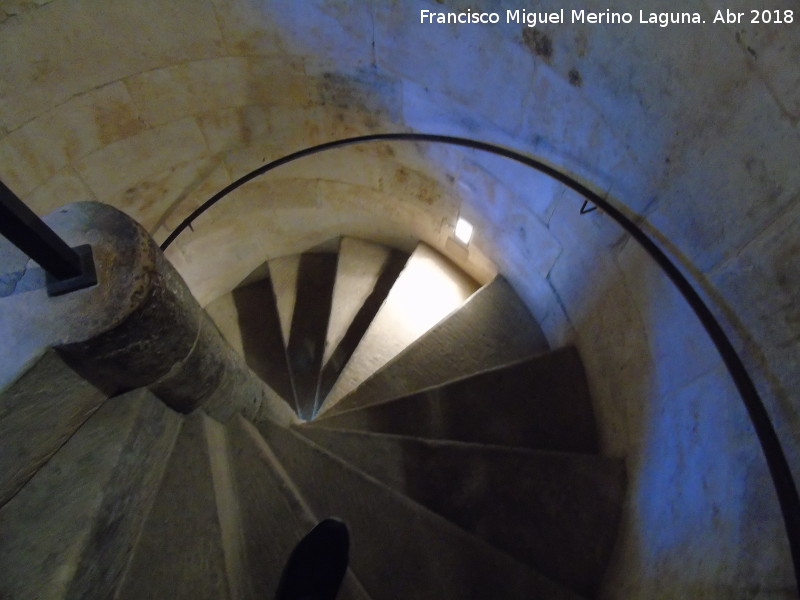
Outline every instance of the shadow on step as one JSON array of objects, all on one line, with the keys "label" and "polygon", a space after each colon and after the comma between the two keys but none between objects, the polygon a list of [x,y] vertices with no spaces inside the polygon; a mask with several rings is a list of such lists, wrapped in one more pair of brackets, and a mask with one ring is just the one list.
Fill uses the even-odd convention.
[{"label": "shadow on step", "polygon": [[239,329],[241,333],[244,355],[247,364],[256,374],[289,403],[290,407],[294,410],[294,393],[290,379],[287,360],[281,332],[281,328],[271,279],[267,278],[233,290],[232,295],[238,317]]},{"label": "shadow on step", "polygon": [[427,509],[362,472],[296,433],[270,422],[257,424],[260,430],[316,515],[332,514],[341,517],[352,530],[351,565],[360,580],[373,598],[497,598],[527,600],[531,598],[578,599],[577,595]]},{"label": "shadow on step", "polygon": [[579,356],[574,348],[569,347],[520,361],[512,365],[470,376],[402,398],[379,404],[325,416],[313,422],[314,427],[349,429],[412,436],[423,438],[453,440],[560,451],[593,453],[597,451],[597,437],[593,411],[587,384]]},{"label": "shadow on step", "polygon": [[624,468],[622,462],[594,455],[539,451],[466,443],[425,440],[408,437],[302,427],[300,432],[338,457],[480,538],[578,592],[593,598],[602,579],[616,539],[624,491]]}]

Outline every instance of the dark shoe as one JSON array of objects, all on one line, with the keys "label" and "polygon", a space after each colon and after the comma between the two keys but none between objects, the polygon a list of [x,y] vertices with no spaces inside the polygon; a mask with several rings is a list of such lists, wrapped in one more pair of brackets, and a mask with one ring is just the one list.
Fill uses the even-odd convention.
[{"label": "dark shoe", "polygon": [[338,591],[348,566],[349,544],[349,533],[345,524],[337,519],[330,518],[322,521],[300,541],[291,554],[282,574],[275,600],[335,600]]}]

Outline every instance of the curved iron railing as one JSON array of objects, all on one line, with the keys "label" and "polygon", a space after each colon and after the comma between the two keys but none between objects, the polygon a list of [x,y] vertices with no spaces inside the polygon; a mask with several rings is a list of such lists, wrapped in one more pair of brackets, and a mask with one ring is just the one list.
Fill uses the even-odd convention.
[{"label": "curved iron railing", "polygon": [[300,150],[265,164],[238,179],[217,193],[195,210],[172,231],[160,247],[164,250],[198,217],[230,193],[253,179],[283,165],[305,157],[341,147],[375,142],[404,141],[435,143],[468,148],[507,158],[546,174],[573,190],[601,209],[637,241],[655,261],[679,290],[700,321],[716,347],[739,392],[763,450],[780,503],[791,551],[796,581],[800,591],[800,497],[780,441],[766,409],[751,378],[728,336],[709,308],[678,268],[647,234],[630,219],[606,199],[569,175],[542,161],[494,144],[459,137],[420,133],[385,133],[340,139]]}]

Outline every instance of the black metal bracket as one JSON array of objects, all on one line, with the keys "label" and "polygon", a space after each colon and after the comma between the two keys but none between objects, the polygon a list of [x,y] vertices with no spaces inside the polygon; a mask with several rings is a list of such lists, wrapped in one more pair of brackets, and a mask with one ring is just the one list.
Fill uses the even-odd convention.
[{"label": "black metal bracket", "polygon": [[58,279],[49,273],[46,276],[46,287],[48,296],[52,297],[61,295],[89,287],[97,284],[97,277],[92,249],[91,245],[86,244],[72,248],[79,256],[81,269],[81,273],[77,276],[65,279]]},{"label": "black metal bracket", "polygon": [[72,248],[62,239],[6,186],[0,181],[0,235],[6,238],[28,256],[39,264],[47,274],[46,283],[49,297],[56,296],[95,285],[97,280],[91,245],[83,245]]}]

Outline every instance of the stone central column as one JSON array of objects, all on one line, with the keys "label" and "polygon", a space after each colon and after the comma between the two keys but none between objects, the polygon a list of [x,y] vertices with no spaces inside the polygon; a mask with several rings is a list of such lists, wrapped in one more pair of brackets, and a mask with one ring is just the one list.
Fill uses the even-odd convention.
[{"label": "stone central column", "polygon": [[109,396],[146,386],[174,410],[188,413],[201,406],[219,420],[225,421],[239,411],[252,420],[267,414],[283,422],[293,419],[289,409],[276,393],[250,371],[243,359],[224,340],[215,325],[196,301],[182,279],[146,231],[127,215],[108,205],[86,202],[66,205],[43,219],[70,245],[92,244],[99,285],[56,297],[48,297],[45,290],[35,285],[42,275],[36,266],[27,268],[17,285],[22,291],[2,299],[3,315],[0,327],[14,355],[5,358],[21,363],[32,360],[47,348],[55,348],[69,366]]}]

